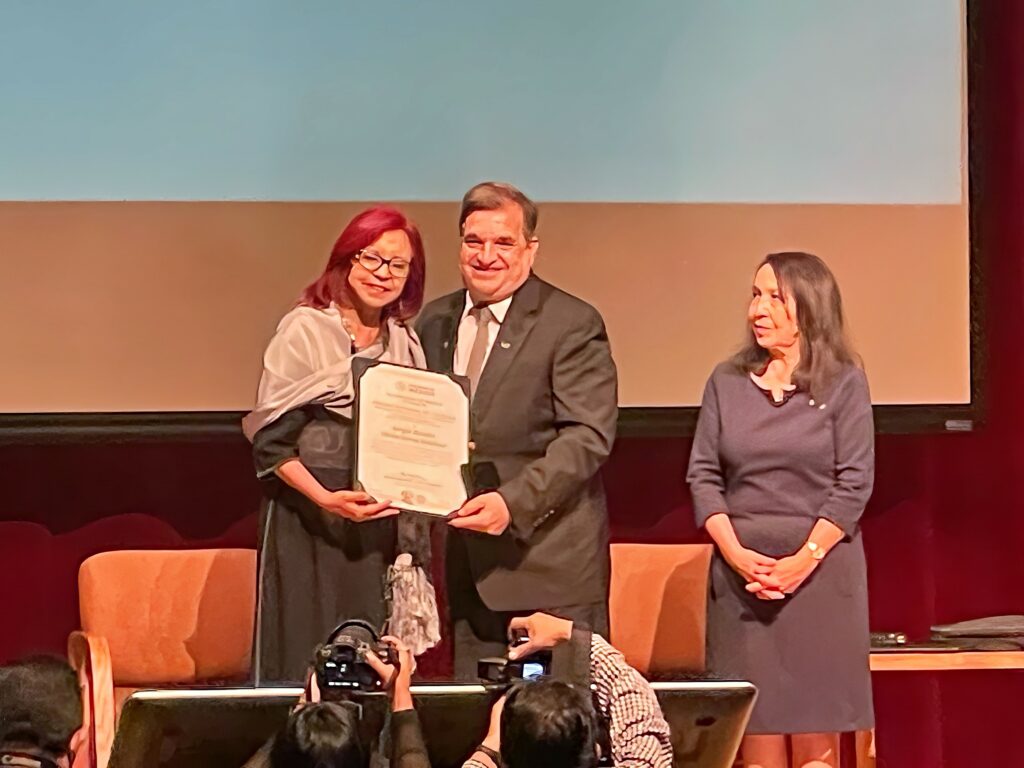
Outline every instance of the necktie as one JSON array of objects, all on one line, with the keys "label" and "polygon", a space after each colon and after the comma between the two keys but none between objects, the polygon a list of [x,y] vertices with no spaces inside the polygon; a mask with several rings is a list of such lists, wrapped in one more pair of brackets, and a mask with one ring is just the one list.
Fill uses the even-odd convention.
[{"label": "necktie", "polygon": [[476,331],[466,370],[466,375],[470,379],[471,391],[471,396],[475,395],[478,383],[483,370],[488,347],[489,325],[493,319],[493,314],[487,306],[474,306],[469,313],[476,323]]}]

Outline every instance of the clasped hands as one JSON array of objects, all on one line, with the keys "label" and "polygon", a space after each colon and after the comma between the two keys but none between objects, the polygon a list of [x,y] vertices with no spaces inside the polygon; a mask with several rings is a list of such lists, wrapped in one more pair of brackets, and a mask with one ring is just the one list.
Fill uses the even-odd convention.
[{"label": "clasped hands", "polygon": [[765,600],[780,600],[795,592],[816,568],[820,561],[814,559],[807,547],[802,547],[794,554],[780,558],[774,558],[741,546],[737,546],[719,550],[729,565],[747,582],[746,590]]}]

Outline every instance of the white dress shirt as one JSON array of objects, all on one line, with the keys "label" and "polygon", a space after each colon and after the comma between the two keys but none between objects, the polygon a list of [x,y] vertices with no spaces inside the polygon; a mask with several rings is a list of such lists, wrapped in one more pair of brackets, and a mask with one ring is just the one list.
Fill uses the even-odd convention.
[{"label": "white dress shirt", "polygon": [[[464,309],[459,323],[453,368],[455,374],[464,376],[468,367],[470,354],[476,337],[477,327],[475,319],[469,316],[470,311],[473,307],[473,302],[467,290]],[[487,305],[495,319],[487,325],[488,339],[482,371],[486,368],[486,363],[495,340],[505,319],[513,297],[510,296],[503,300]]]}]

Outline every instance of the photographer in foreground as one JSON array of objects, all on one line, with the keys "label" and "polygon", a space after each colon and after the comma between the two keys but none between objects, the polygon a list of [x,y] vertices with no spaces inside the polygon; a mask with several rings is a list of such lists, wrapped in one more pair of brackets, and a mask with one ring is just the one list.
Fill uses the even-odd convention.
[{"label": "photographer in foreground", "polygon": [[540,613],[512,619],[509,632],[526,632],[527,642],[510,647],[509,660],[521,660],[549,648],[553,653],[552,671],[573,681],[574,686],[556,679],[517,683],[493,708],[488,734],[463,768],[567,768],[583,768],[596,765],[599,757],[598,741],[602,727],[607,728],[607,741],[612,764],[621,768],[672,768],[672,750],[668,727],[652,688],[641,674],[627,664],[623,655],[599,635],[574,628],[571,621]]},{"label": "photographer in foreground", "polygon": [[0,667],[0,765],[24,768],[67,768],[73,763],[75,751],[83,743],[81,691],[76,673],[65,660],[52,657],[37,657]]},{"label": "photographer in foreground", "polygon": [[[291,714],[284,728],[247,763],[245,768],[367,768],[370,764],[370,750],[359,737],[360,706],[352,701],[322,701],[316,675],[311,673],[305,697]],[[371,651],[365,652],[365,660],[382,680],[391,700],[390,738],[391,746],[390,765],[394,768],[430,768],[428,757],[418,717],[414,709],[410,690],[415,661],[409,648],[395,637],[385,636],[381,640],[392,647],[397,658],[396,664],[389,664]]]}]

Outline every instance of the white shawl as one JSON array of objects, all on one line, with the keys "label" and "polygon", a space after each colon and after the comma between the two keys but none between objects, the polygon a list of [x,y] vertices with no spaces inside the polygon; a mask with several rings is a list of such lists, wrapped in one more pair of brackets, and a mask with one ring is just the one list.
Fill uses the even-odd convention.
[{"label": "white shawl", "polygon": [[318,309],[306,306],[296,307],[283,317],[265,352],[263,369],[254,410],[242,419],[244,435],[251,441],[259,430],[289,411],[308,404],[320,404],[343,417],[351,418],[354,393],[352,370],[352,357],[366,356],[389,362],[425,368],[425,360],[420,343],[413,330],[395,319],[387,320],[386,348],[377,358],[373,353],[378,345],[353,354],[351,339],[344,327],[339,309],[332,303],[327,309]]}]

